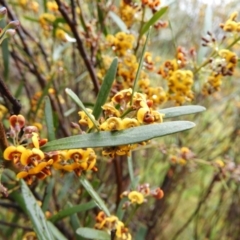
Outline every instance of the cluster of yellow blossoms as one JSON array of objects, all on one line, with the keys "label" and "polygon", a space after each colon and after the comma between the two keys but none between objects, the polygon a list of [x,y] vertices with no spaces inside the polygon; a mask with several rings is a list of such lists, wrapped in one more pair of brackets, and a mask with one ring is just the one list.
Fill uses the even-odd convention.
[{"label": "cluster of yellow blossoms", "polygon": [[96,222],[97,222],[94,227],[97,229],[106,231],[107,232],[108,232],[110,236],[113,232],[115,236],[114,240],[131,240],[132,238],[131,234],[129,232],[128,228],[125,227],[124,223],[119,220],[116,216],[106,216],[104,212],[100,211],[96,218]]},{"label": "cluster of yellow blossoms", "polygon": [[138,6],[139,5],[136,5],[132,2],[131,1],[121,0],[119,8],[118,13],[122,20],[126,25],[129,29],[132,26],[136,19],[136,15],[139,10],[140,10]]},{"label": "cluster of yellow blossoms", "polygon": [[17,3],[18,4],[25,10],[27,9],[28,10],[35,12],[35,13],[39,11],[39,5],[38,1],[28,0],[18,0]]},{"label": "cluster of yellow blossoms", "polygon": [[207,81],[204,85],[202,90],[203,94],[207,95],[220,90],[220,88],[222,84],[222,78],[226,76],[230,76],[232,75],[237,64],[237,57],[236,53],[226,49],[223,49],[218,51],[218,57],[212,60],[210,65],[211,73],[208,77]]},{"label": "cluster of yellow blossoms", "polygon": [[168,100],[173,101],[178,105],[182,105],[185,101],[191,101],[194,97],[193,93],[191,89],[193,85],[193,75],[192,71],[181,69],[185,67],[187,62],[184,50],[180,47],[177,50],[176,58],[172,60],[164,62],[160,67],[158,72],[163,78],[167,80],[168,84],[168,91],[167,96]]},{"label": "cluster of yellow blossoms", "polygon": [[0,119],[1,121],[3,117],[7,112],[8,110],[7,109],[4,105],[0,104]]},{"label": "cluster of yellow blossoms", "polygon": [[140,21],[141,21],[143,12],[145,12],[142,10],[146,7],[150,8],[154,14],[159,8],[161,3],[161,1],[159,0],[143,0],[141,1],[141,5],[135,2],[134,2],[127,0],[121,0],[120,5],[118,10],[118,14],[123,22],[125,23],[128,28],[130,28],[135,22]]},{"label": "cluster of yellow blossoms", "polygon": [[[57,18],[59,15],[58,10],[58,6],[56,2],[54,1],[48,1],[47,4],[47,8],[49,12],[45,12],[40,15],[39,18],[39,23],[41,27],[43,30],[45,36],[48,37],[49,37],[54,28],[54,23]],[[68,36],[67,32],[70,30],[68,25],[64,23],[59,22],[58,24],[57,22],[57,27],[54,32],[54,36],[59,40],[64,42],[68,41],[69,36]]]},{"label": "cluster of yellow blossoms", "polygon": [[[133,53],[133,49],[135,42],[135,36],[131,34],[127,34],[123,32],[118,32],[115,36],[111,35],[107,35],[107,46],[111,45],[113,50],[118,57],[119,62],[118,67],[116,80],[113,84],[112,89],[113,92],[117,92],[121,90],[133,87],[134,82],[139,65],[136,55]],[[152,72],[155,70],[155,66],[153,58],[151,52],[146,52],[144,56],[143,63],[144,69],[141,70],[138,82],[138,84],[140,91],[146,94],[148,99],[152,101],[155,108],[167,100],[167,94],[161,86],[153,87],[150,84],[150,80],[147,71]],[[98,71],[98,75],[100,82],[104,75],[106,71],[104,69],[109,67],[111,60],[111,58],[106,55],[104,58],[104,67]]]},{"label": "cluster of yellow blossoms", "polygon": [[151,191],[149,184],[142,184],[144,185],[139,185],[137,188],[137,190],[130,191],[126,191],[121,194],[121,198],[126,198],[129,200],[124,203],[123,208],[127,208],[128,207],[132,204],[137,204],[139,205],[147,201],[146,197],[152,196],[153,197],[157,199],[161,199],[164,197],[164,193],[160,188],[152,189]]},{"label": "cluster of yellow blossoms", "polygon": [[[210,40],[206,38],[202,38],[203,42],[204,41],[202,45],[205,46],[211,47],[215,53],[216,57],[212,58],[209,59],[209,67],[211,71],[211,74],[209,75],[207,80],[203,86],[203,87],[202,91],[204,95],[207,95],[220,90],[220,88],[222,84],[222,79],[226,76],[232,76],[237,65],[238,58],[236,54],[228,49],[220,48],[220,47],[212,33],[208,32],[208,36],[210,37]],[[240,30],[240,23],[236,22],[237,13],[236,12],[232,14],[231,14],[230,18],[226,21],[226,23],[220,25],[224,31],[233,32],[239,32]]]},{"label": "cluster of yellow blossoms", "polygon": [[97,171],[97,168],[95,167],[96,161],[96,155],[92,148],[82,149],[74,149],[63,151],[44,152],[39,148],[47,142],[47,139],[39,139],[38,129],[34,126],[25,126],[25,118],[21,115],[12,115],[9,119],[10,124],[10,128],[9,135],[12,140],[12,145],[6,148],[3,154],[4,159],[7,160],[12,161],[14,165],[18,172],[17,177],[19,179],[23,178],[29,185],[36,179],[44,179],[51,174],[51,168],[62,171],[62,173],[74,171],[79,177],[83,171],[89,171],[87,170]]},{"label": "cluster of yellow blossoms", "polygon": [[[152,109],[152,101],[147,99],[146,95],[141,93],[135,92],[132,97],[132,89],[126,89],[119,92],[112,97],[111,101],[106,103],[102,106],[103,112],[103,116],[99,122],[99,129],[102,131],[116,131],[123,130],[128,128],[135,127],[142,125],[156,123],[161,123],[163,120],[163,114],[160,114],[159,112]],[[105,148],[102,153],[104,156],[108,156],[112,157],[115,155],[125,155],[129,153],[133,148],[137,147],[137,144],[131,144],[133,145],[128,145],[112,147]],[[79,112],[80,119],[79,124],[82,126],[86,126],[90,129],[94,126],[92,120],[88,117],[84,111]],[[91,113],[90,108],[89,111],[93,120],[95,118]],[[131,98],[133,99],[131,103]]]},{"label": "cluster of yellow blossoms", "polygon": [[231,32],[238,32],[239,34],[240,30],[240,22],[237,22],[236,17],[237,19],[238,14],[237,12],[233,12],[230,16],[228,20],[224,23],[220,24],[220,26],[224,31]]},{"label": "cluster of yellow blossoms", "polygon": [[112,48],[115,53],[120,56],[126,55],[125,54],[126,52],[133,49],[133,44],[135,39],[133,35],[132,34],[128,34],[123,32],[118,32],[115,36],[113,35],[108,35],[106,41],[107,39],[107,44],[109,44]]}]

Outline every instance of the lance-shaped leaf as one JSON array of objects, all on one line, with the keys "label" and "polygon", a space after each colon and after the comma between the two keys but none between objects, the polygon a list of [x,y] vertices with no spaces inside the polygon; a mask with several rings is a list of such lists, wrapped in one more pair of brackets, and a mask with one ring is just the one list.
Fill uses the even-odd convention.
[{"label": "lance-shaped leaf", "polygon": [[96,205],[94,201],[89,201],[91,202],[80,204],[75,206],[69,207],[60,211],[56,214],[49,218],[48,220],[52,222],[56,222],[64,218],[72,215],[79,212],[83,212],[91,209],[95,207]]},{"label": "lance-shaped leaf", "polygon": [[132,94],[131,98],[130,105],[132,105],[134,93],[136,90],[136,88],[139,76],[140,76],[140,73],[142,69],[143,62],[144,56],[146,49],[146,48],[148,41],[150,33],[150,28],[147,34],[146,41],[145,41],[143,49],[141,55],[140,60],[137,71],[134,81],[133,85]]},{"label": "lance-shaped leaf", "polygon": [[108,15],[109,15],[119,28],[122,32],[124,32],[128,33],[129,31],[126,25],[122,19],[116,14],[112,11],[109,11]]},{"label": "lance-shaped leaf", "polygon": [[44,106],[45,117],[48,133],[48,138],[50,141],[55,139],[54,122],[53,118],[53,114],[50,100],[48,96],[46,96],[45,99],[45,108]]},{"label": "lance-shaped leaf", "polygon": [[104,78],[103,83],[97,97],[96,103],[93,110],[93,113],[92,113],[96,119],[98,119],[100,115],[102,110],[101,108],[105,103],[108,97],[108,95],[110,91],[114,80],[116,75],[117,70],[118,60],[119,59],[115,58],[114,59],[111,64],[109,69],[108,70],[106,75]]},{"label": "lance-shaped leaf", "polygon": [[110,240],[110,236],[107,232],[99,230],[98,230],[91,228],[80,228],[78,229],[77,229],[76,233],[81,236],[87,239],[91,239],[104,240]]},{"label": "lance-shaped leaf", "polygon": [[146,125],[138,127],[135,127],[120,131],[108,132],[110,131],[92,133],[73,136],[52,141],[43,146],[42,149],[44,151],[48,151],[68,149],[83,148],[90,147],[94,148],[95,147],[106,147],[117,146],[135,143],[142,142],[151,139],[182,131],[190,129],[196,125],[192,122],[186,121],[171,121],[173,122],[168,122],[157,124]]},{"label": "lance-shaped leaf", "polygon": [[165,114],[164,119],[166,118],[182,116],[182,115],[186,115],[196,113],[201,112],[206,110],[206,108],[201,106],[195,105],[192,105],[188,106],[183,106],[167,108],[159,110],[157,110],[161,113]]},{"label": "lance-shaped leaf", "polygon": [[95,120],[85,107],[81,100],[78,97],[71,89],[67,88],[66,87],[65,91],[72,99],[85,113],[92,122],[97,129],[98,129],[98,128],[97,124]]},{"label": "lance-shaped leaf", "polygon": [[94,189],[89,181],[83,176],[81,176],[80,179],[81,184],[82,184],[85,189],[89,194],[92,198],[98,207],[103,211],[104,211],[107,216],[110,216],[110,213],[104,202],[98,194]]},{"label": "lance-shaped leaf", "polygon": [[25,181],[21,180],[21,190],[25,206],[28,215],[32,222],[34,231],[36,234],[39,240],[50,240],[54,239],[48,228],[47,222],[44,214],[38,204],[32,193],[26,184]]},{"label": "lance-shaped leaf", "polygon": [[155,13],[148,22],[145,23],[142,28],[140,33],[140,37],[141,37],[148,31],[150,27],[156,23],[165,13],[167,11],[168,7],[166,7],[168,6],[164,7]]}]

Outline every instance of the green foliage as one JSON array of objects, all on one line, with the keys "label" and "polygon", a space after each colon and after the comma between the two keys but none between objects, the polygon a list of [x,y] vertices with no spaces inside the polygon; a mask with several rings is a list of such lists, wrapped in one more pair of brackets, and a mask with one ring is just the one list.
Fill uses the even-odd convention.
[{"label": "green foliage", "polygon": [[147,126],[143,126],[131,128],[127,130],[118,131],[112,132],[100,132],[68,137],[57,140],[52,141],[43,146],[41,150],[45,151],[61,150],[68,149],[81,148],[92,147],[90,148],[97,147],[107,147],[136,143],[149,140],[155,138],[182,131],[190,129],[196,125],[192,122],[186,121],[174,121],[172,122],[165,122],[160,124],[156,124]]},{"label": "green foliage", "polygon": [[44,214],[38,204],[32,193],[24,181],[21,181],[21,190],[25,206],[27,213],[33,225],[34,230],[40,240],[45,240],[49,239],[50,240],[54,239],[48,228],[48,225],[46,220]]},{"label": "green foliage", "polygon": [[[78,240],[91,239],[107,240],[136,239],[225,239],[234,240],[239,238],[239,212],[237,207],[239,196],[239,93],[238,87],[239,69],[239,19],[233,11],[240,5],[237,1],[225,4],[209,3],[204,5],[199,1],[165,1],[164,6],[155,1],[134,2],[122,1],[109,3],[102,1],[27,1],[0,1],[6,9],[0,8],[1,29],[0,36],[1,50],[0,97],[0,153],[10,146],[23,146],[36,153],[30,157],[19,157],[16,149],[10,155],[5,152],[4,157],[14,159],[2,160],[4,169],[0,179],[1,208],[0,227],[1,237],[5,239],[25,239],[27,234],[35,234],[38,239],[55,240],[74,239]],[[134,120],[135,125],[121,126],[119,130],[106,121],[112,118],[119,122]],[[21,117],[7,121],[12,116],[19,115],[17,101],[22,105],[20,113],[26,120],[23,128]],[[82,111],[86,116],[79,118],[78,111]],[[20,20],[22,28],[18,28],[19,23],[14,16]],[[89,127],[89,119],[95,126]],[[225,9],[224,15],[220,10]]]}]

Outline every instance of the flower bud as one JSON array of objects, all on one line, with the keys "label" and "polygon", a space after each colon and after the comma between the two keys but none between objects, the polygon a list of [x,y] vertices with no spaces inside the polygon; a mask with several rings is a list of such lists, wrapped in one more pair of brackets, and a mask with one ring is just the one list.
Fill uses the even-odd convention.
[{"label": "flower bud", "polygon": [[7,30],[6,30],[4,34],[4,38],[9,38],[13,36],[16,32],[16,30],[14,29],[9,29]]},{"label": "flower bud", "polygon": [[3,19],[7,12],[7,9],[5,7],[1,7],[0,10],[0,20]]},{"label": "flower bud", "polygon": [[7,26],[7,29],[15,29],[19,27],[20,26],[20,22],[18,20],[14,20],[14,21],[9,22]]}]

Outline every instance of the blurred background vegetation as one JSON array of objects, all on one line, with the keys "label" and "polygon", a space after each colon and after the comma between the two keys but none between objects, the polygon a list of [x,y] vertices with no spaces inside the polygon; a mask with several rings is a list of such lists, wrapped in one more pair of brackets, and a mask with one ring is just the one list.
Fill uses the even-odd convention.
[{"label": "blurred background vegetation", "polygon": [[[240,190],[239,186],[240,174],[239,143],[240,128],[239,117],[240,111],[239,60],[234,75],[224,78],[221,90],[205,97],[200,91],[206,79],[206,73],[200,72],[194,76],[193,90],[195,97],[193,101],[185,104],[203,105],[207,110],[203,113],[178,118],[196,122],[196,127],[189,131],[153,140],[147,145],[133,151],[134,174],[137,176],[139,183],[148,183],[152,186],[160,187],[164,192],[164,198],[160,200],[150,200],[138,209],[128,226],[134,239],[162,239],[209,239],[238,240],[240,235]],[[52,23],[50,19],[42,25],[39,23],[41,15],[47,11],[47,1],[0,0],[0,5],[8,8],[8,18],[1,22],[3,28],[10,20],[18,19],[21,24],[14,38],[6,39],[2,45],[0,73],[11,92],[22,104],[21,114],[25,116],[29,124],[33,124],[41,128],[41,135],[46,137],[46,131],[43,107],[44,95],[50,97],[54,115],[56,134],[58,138],[69,136],[77,133],[76,129],[70,127],[72,122],[77,122],[79,119],[77,106],[69,99],[64,91],[66,87],[71,88],[88,107],[92,107],[98,91],[98,83],[93,84],[93,78],[86,67],[81,50],[71,29],[58,11],[53,11],[53,15],[57,16],[57,20]],[[197,65],[203,62],[211,51],[203,47],[201,38],[211,31],[217,39],[221,39],[225,33],[219,28],[219,24],[225,22],[233,11],[240,10],[240,1],[211,1],[183,0],[179,1],[162,1],[162,6],[170,4],[168,11],[161,19],[169,22],[168,28],[152,31],[147,49],[160,64],[175,57],[177,45],[188,49],[195,48]],[[117,14],[120,1],[64,1],[63,8],[72,16],[71,4],[74,4],[77,21],[79,25],[79,32],[96,78],[101,84],[101,79],[97,78],[107,56],[100,51],[105,51],[103,43],[106,41],[105,26],[109,34],[114,34],[120,30],[116,18],[106,15],[109,10]],[[100,154],[100,150],[96,149],[98,156],[98,172],[88,176],[95,189],[106,203],[112,213],[117,211],[116,193],[129,189],[129,176],[126,158],[120,157],[114,162]],[[90,197],[86,193],[74,174],[68,174],[63,177],[58,173],[53,173],[53,176],[43,181],[38,181],[31,186],[31,190],[39,201],[43,202],[48,187],[52,186],[52,195],[47,209],[49,214],[53,214],[64,208],[67,203],[78,204],[90,201]],[[1,213],[0,220],[0,239],[20,239],[31,227],[18,204],[18,183],[7,169],[3,174],[2,182],[9,188],[9,196],[0,198]],[[56,225],[67,239],[82,239],[74,234],[73,219],[69,217],[58,221]],[[93,227],[98,209],[76,214],[79,225]],[[8,128],[7,118],[11,112],[11,104],[1,96],[0,103],[8,110],[0,109],[0,113],[4,127]],[[155,73],[150,73],[152,85],[167,87],[166,82]],[[69,35],[66,39],[56,34],[57,29],[62,29]],[[174,106],[174,102],[168,101],[159,105],[159,108]],[[134,34],[139,30],[139,22],[129,31]],[[238,57],[240,50],[238,43],[232,48]],[[189,148],[188,156],[184,155],[183,148]],[[117,178],[120,170],[121,188]],[[94,49],[95,44],[99,44],[98,50]],[[107,18],[101,23],[100,17]],[[130,209],[125,218],[129,217]]]}]

